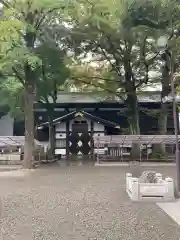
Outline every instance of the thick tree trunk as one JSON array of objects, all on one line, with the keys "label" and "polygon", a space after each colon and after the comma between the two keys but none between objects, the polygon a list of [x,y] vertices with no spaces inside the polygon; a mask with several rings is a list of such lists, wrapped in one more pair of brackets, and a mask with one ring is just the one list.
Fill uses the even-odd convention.
[{"label": "thick tree trunk", "polygon": [[53,122],[53,117],[51,114],[48,116],[49,128],[49,143],[48,156],[48,160],[53,160],[55,155],[55,132]]},{"label": "thick tree trunk", "polygon": [[[130,94],[127,94],[127,99],[126,101],[128,109],[128,119],[130,131],[131,136],[132,135],[140,135],[139,118],[139,113],[138,100],[136,94],[136,92],[134,92]],[[131,159],[134,160],[140,159],[140,145],[138,144],[133,144],[132,146],[131,155]]]},{"label": "thick tree trunk", "polygon": [[131,59],[131,55],[130,57],[129,52],[131,50],[127,50],[126,54],[127,54],[126,58],[124,61],[125,77],[126,85],[125,83],[125,88],[127,96],[126,101],[126,105],[128,109],[128,119],[130,131],[130,134],[134,135],[138,135],[140,134],[139,119],[139,111],[137,95],[136,91],[135,82],[133,76],[132,68],[131,63],[129,59]]},{"label": "thick tree trunk", "polygon": [[[167,133],[167,126],[168,112],[168,108],[167,103],[162,103],[161,105],[161,109],[158,119],[158,134],[162,135],[166,135]],[[166,155],[166,148],[165,144],[161,143],[163,144],[154,144],[152,150],[152,157],[156,159],[156,158],[159,159],[164,158]]]},{"label": "thick tree trunk", "polygon": [[[127,114],[128,114],[127,118],[128,118],[130,134],[134,135],[138,135],[140,134],[139,119],[139,109],[137,96],[135,82],[136,82],[134,78],[133,73],[132,67],[130,59],[131,59],[131,54],[132,46],[128,46],[130,47],[126,47],[126,52],[124,61],[125,77],[125,88],[127,96],[126,103],[128,110]],[[131,159],[134,160],[139,159],[140,157],[140,145],[138,144],[133,144],[132,146],[131,155]]]},{"label": "thick tree trunk", "polygon": [[134,135],[138,135],[140,134],[139,119],[139,111],[138,102],[136,94],[136,92],[132,93],[134,94],[127,94],[127,99],[126,101],[128,109],[128,119],[130,131],[130,134]]},{"label": "thick tree trunk", "polygon": [[161,110],[158,121],[159,134],[164,135],[167,133],[167,126],[168,112],[168,108],[167,103],[161,103]]},{"label": "thick tree trunk", "polygon": [[[162,135],[166,135],[167,133],[167,128],[168,112],[168,108],[167,103],[161,103],[161,111],[158,121],[159,134]],[[160,144],[159,147],[160,153],[164,156],[166,153],[166,149],[165,144]]]},{"label": "thick tree trunk", "polygon": [[[168,110],[168,103],[164,102],[163,103],[164,98],[168,96],[171,90],[170,83],[170,69],[169,56],[167,56],[167,53],[164,53],[163,57],[162,55],[165,64],[164,65],[162,68],[162,77],[161,82],[162,86],[161,97],[161,110],[158,119],[158,134],[162,135],[166,135],[167,133],[167,128]],[[164,158],[162,157],[166,156],[166,149],[165,144],[161,143],[163,144],[157,144],[153,146],[153,148],[152,157],[157,158]]]},{"label": "thick tree trunk", "polygon": [[28,85],[26,85],[25,88],[25,97],[24,95],[25,101],[24,111],[25,113],[25,141],[24,152],[24,156],[23,167],[29,169],[33,168],[34,164],[34,123],[34,96],[33,87]]},{"label": "thick tree trunk", "polygon": [[[25,97],[25,111],[24,109],[25,115],[25,137],[24,158],[24,162],[23,164],[24,168],[28,168],[29,169],[34,167],[34,157],[35,153],[34,138],[34,133],[35,129],[34,122],[34,107],[35,95],[36,75],[30,64],[29,64],[27,60],[24,63],[24,69],[25,77],[24,82],[25,94],[24,99]],[[28,24],[27,25],[26,34],[25,32],[24,38],[26,45],[27,48],[32,52],[34,45],[36,37],[34,30],[28,26],[34,25],[33,24],[34,18],[32,12],[30,11],[27,15],[26,19]]]}]

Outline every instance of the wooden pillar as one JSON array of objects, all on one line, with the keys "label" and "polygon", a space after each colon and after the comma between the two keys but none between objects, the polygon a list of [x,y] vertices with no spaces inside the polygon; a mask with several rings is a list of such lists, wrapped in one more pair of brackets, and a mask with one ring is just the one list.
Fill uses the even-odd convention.
[{"label": "wooden pillar", "polygon": [[69,119],[66,123],[66,156],[67,164],[69,164],[69,156],[70,152],[69,145],[69,134],[70,136],[69,127]]},{"label": "wooden pillar", "polygon": [[177,107],[177,121],[178,125],[177,123],[178,127],[177,125],[178,129],[178,135],[180,131],[180,127],[179,114],[179,109]]},{"label": "wooden pillar", "polygon": [[90,129],[91,133],[90,131],[91,141],[91,147],[90,154],[92,159],[93,159],[94,147],[93,135],[94,131],[94,123],[91,119],[90,125]]}]

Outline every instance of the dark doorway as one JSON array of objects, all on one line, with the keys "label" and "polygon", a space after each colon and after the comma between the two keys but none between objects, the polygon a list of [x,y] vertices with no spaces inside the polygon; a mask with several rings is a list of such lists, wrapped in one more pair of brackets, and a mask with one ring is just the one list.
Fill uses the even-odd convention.
[{"label": "dark doorway", "polygon": [[69,149],[71,154],[76,155],[89,155],[91,148],[91,138],[88,132],[88,125],[86,122],[82,122],[80,123],[76,123],[72,124],[72,132],[69,137]]}]

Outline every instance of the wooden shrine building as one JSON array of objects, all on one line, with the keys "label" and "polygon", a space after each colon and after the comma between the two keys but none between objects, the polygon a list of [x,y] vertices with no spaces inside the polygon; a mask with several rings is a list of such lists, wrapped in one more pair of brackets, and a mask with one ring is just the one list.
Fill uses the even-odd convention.
[{"label": "wooden shrine building", "polygon": [[[55,131],[56,147],[55,152],[56,154],[67,155],[71,154],[84,155],[90,154],[97,151],[96,147],[93,144],[93,137],[97,136],[114,135],[122,134],[127,135],[128,133],[127,108],[121,100],[107,95],[103,92],[99,93],[64,93],[64,92],[59,95],[57,102],[54,106],[53,122]],[[139,97],[140,121],[140,126],[141,134],[149,135],[158,134],[158,121],[157,114],[160,109],[161,104],[160,99],[160,92],[152,92],[148,93],[146,92],[143,96]],[[38,128],[37,134],[36,136],[39,141],[48,142],[49,137],[48,134],[48,119],[46,105],[42,105],[36,104],[35,111],[35,123]],[[172,110],[172,104],[170,100],[169,105],[168,124],[167,125],[168,134],[173,134],[174,130]]]}]

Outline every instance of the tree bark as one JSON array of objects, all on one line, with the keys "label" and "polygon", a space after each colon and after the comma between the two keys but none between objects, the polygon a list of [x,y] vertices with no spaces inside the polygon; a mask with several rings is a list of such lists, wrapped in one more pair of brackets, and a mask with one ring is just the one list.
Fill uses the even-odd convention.
[{"label": "tree bark", "polygon": [[55,155],[55,131],[53,123],[53,117],[51,113],[50,113],[48,117],[49,127],[49,143],[48,156],[48,160],[53,160]]},{"label": "tree bark", "polygon": [[[168,108],[167,103],[161,103],[161,109],[158,119],[158,134],[162,135],[166,135],[167,133],[167,126],[168,112]],[[163,144],[154,144],[152,150],[152,157],[155,158],[160,159],[166,156],[166,148],[165,144],[161,143]]]},{"label": "tree bark", "polygon": [[[167,133],[167,129],[168,111],[168,103],[167,103],[163,101],[165,97],[167,97],[171,91],[170,82],[170,68],[169,57],[166,52],[162,56],[162,60],[164,60],[164,65],[162,68],[162,74],[161,83],[162,87],[161,96],[161,110],[158,119],[158,133],[161,135],[166,135]],[[163,158],[166,154],[166,148],[165,144],[161,143],[163,144],[157,144],[153,146],[153,149],[152,156],[158,158]]]},{"label": "tree bark", "polygon": [[128,109],[128,119],[130,131],[130,134],[134,135],[138,135],[140,134],[139,119],[139,113],[138,100],[136,94],[136,92],[132,93],[127,94],[127,98],[126,101]]},{"label": "tree bark", "polygon": [[[137,96],[135,82],[136,84],[135,78],[134,78],[131,64],[130,60],[131,58],[130,53],[132,45],[131,47],[126,49],[126,56],[124,60],[125,78],[125,88],[127,96],[126,103],[128,110],[127,114],[128,116],[127,117],[129,125],[130,134],[133,135],[138,135],[140,134],[139,119],[139,109]],[[140,157],[140,145],[138,144],[134,144],[132,145],[131,154],[131,158],[132,160],[139,159]]]},{"label": "tree bark", "polygon": [[[25,169],[26,168],[30,169],[34,167],[35,148],[34,139],[35,124],[34,123],[34,110],[35,92],[36,78],[35,69],[34,71],[28,61],[25,61],[24,64],[25,82],[24,80],[25,96],[25,126],[25,138],[24,157],[24,161],[23,165]],[[25,44],[26,42],[26,46],[32,53],[34,46],[36,35],[36,34],[33,30],[28,27],[27,26],[26,32],[24,36]],[[33,25],[34,18],[32,12],[27,13],[27,18],[26,20],[29,25]]]},{"label": "tree bark", "polygon": [[[139,113],[138,100],[136,94],[136,92],[131,93],[127,94],[127,98],[126,101],[128,109],[128,119],[130,131],[131,136],[132,135],[140,135],[139,118]],[[131,159],[134,160],[140,159],[140,145],[138,144],[132,144],[131,155]]]},{"label": "tree bark", "polygon": [[158,121],[159,134],[161,135],[165,135],[167,132],[167,127],[168,111],[168,107],[167,103],[161,103],[161,110],[160,115]]},{"label": "tree bark", "polygon": [[33,87],[30,85],[26,85],[25,88],[25,97],[24,95],[25,101],[24,111],[25,113],[25,141],[24,152],[24,156],[23,167],[27,169],[30,169],[34,167],[34,126],[34,94]]}]

